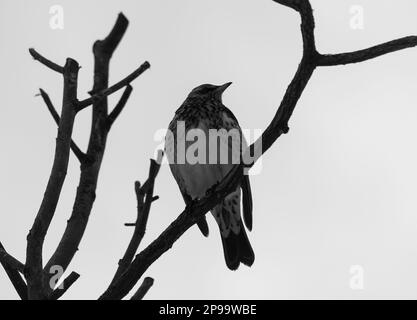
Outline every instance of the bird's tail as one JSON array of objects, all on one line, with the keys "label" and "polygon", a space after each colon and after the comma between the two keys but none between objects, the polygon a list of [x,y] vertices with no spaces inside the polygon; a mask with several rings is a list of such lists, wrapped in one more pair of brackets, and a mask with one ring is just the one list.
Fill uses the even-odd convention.
[{"label": "bird's tail", "polygon": [[239,266],[242,263],[248,266],[252,265],[255,259],[253,250],[247,236],[246,231],[241,218],[240,201],[240,187],[237,190],[224,199],[222,203],[214,208],[212,212],[219,226],[222,242],[225,260],[228,268],[235,271]]},{"label": "bird's tail", "polygon": [[230,270],[237,270],[241,262],[242,263],[250,267],[254,262],[255,258],[253,250],[250,243],[243,225],[240,220],[240,230],[238,234],[233,233],[235,232],[230,232],[228,236],[221,235],[224,254],[225,259],[227,266]]}]

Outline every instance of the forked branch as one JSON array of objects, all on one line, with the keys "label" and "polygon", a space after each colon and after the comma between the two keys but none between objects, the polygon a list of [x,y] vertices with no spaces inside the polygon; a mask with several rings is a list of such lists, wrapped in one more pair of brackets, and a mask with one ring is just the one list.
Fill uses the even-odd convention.
[{"label": "forked branch", "polygon": [[274,1],[297,11],[301,18],[301,30],[303,42],[303,55],[297,71],[289,86],[275,115],[270,124],[265,130],[262,135],[247,151],[256,157],[249,163],[241,164],[234,167],[220,183],[212,188],[203,199],[192,202],[164,232],[146,248],[137,255],[125,273],[104,292],[100,299],[121,299],[126,296],[148,268],[154,262],[164,253],[169,250],[177,239],[226,196],[236,188],[243,176],[245,167],[251,167],[273,144],[281,135],[289,131],[288,124],[296,105],[315,69],[320,66],[338,65],[359,62],[374,58],[392,52],[417,45],[417,38],[413,36],[396,40],[364,50],[335,55],[321,55],[316,49],[314,31],[315,26],[312,8],[308,0],[274,0]]},{"label": "forked branch", "polygon": [[150,68],[150,63],[146,61],[134,71],[123,79],[118,82],[110,87],[98,92],[94,94],[90,98],[83,100],[78,103],[78,112],[89,106],[95,103],[99,102],[110,95],[127,86],[144,72]]},{"label": "forked branch", "polygon": [[[95,198],[96,188],[109,130],[125,106],[132,91],[130,83],[151,66],[146,62],[125,78],[109,87],[108,83],[110,59],[121,40],[128,26],[128,20],[120,13],[115,25],[106,38],[95,42],[93,49],[95,59],[94,86],[90,98],[81,101],[77,100],[77,80],[79,65],[75,60],[68,58],[63,67],[47,59],[33,49],[29,50],[32,57],[50,69],[63,75],[64,86],[62,110],[60,117],[47,94],[41,89],[41,94],[51,114],[58,125],[58,134],[53,165],[42,203],[27,239],[28,239],[25,265],[13,257],[0,245],[0,261],[21,299],[59,299],[80,276],[74,272],[63,281],[63,288],[54,289],[49,287],[51,276],[49,269],[57,264],[65,271],[75,255],[86,228]],[[174,244],[187,230],[238,186],[246,168],[252,167],[262,154],[266,152],[282,134],[286,134],[289,130],[288,123],[301,96],[316,67],[344,65],[361,62],[417,45],[417,37],[413,36],[401,38],[365,49],[347,53],[331,54],[322,54],[318,52],[315,42],[313,11],[309,0],[273,0],[296,11],[301,16],[301,30],[303,45],[303,55],[294,77],[289,85],[273,119],[260,138],[246,151],[255,156],[249,163],[242,163],[234,167],[223,180],[209,190],[204,198],[192,202],[162,234],[138,254],[136,253],[144,235],[152,202],[158,198],[153,195],[153,188],[158,171],[160,162],[152,161],[148,180],[141,186],[137,183],[138,214],[134,232],[130,243],[109,286],[99,299],[122,299],[129,293],[152,264]],[[72,213],[60,243],[44,268],[42,258],[44,241],[56,209],[68,167],[69,155],[71,148],[80,160],[87,156],[90,161],[82,161],[80,179]],[[92,104],[92,127],[88,148],[85,154],[76,146],[71,137],[76,114]],[[119,102],[109,115],[107,97],[122,88],[126,88]],[[153,283],[153,279],[147,277],[131,299],[142,299]],[[21,277],[23,271],[27,284]]]},{"label": "forked branch", "polygon": [[[128,26],[128,20],[123,14],[119,14],[116,23],[107,37],[103,40],[96,41],[93,47],[94,61],[94,80],[93,89],[89,92],[93,97],[77,103],[77,112],[92,104],[92,124],[86,156],[88,160],[82,164],[79,182],[72,212],[63,235],[55,251],[44,268],[46,276],[44,282],[48,283],[51,277],[48,271],[53,265],[60,265],[65,272],[77,251],[87,226],[89,217],[95,200],[97,184],[103,158],[106,147],[108,133],[111,126],[126,104],[132,90],[130,83],[150,67],[148,61],[125,78],[109,88],[108,84],[110,59],[124,35]],[[119,102],[110,115],[108,113],[108,95],[127,87]]]},{"label": "forked branch", "polygon": [[112,281],[112,283],[116,282],[120,277],[129,267],[137,251],[144,236],[152,203],[158,199],[158,197],[154,197],[153,193],[154,189],[155,180],[159,171],[163,155],[162,151],[160,151],[157,160],[151,160],[148,178],[142,186],[139,181],[135,181],[135,190],[137,201],[137,218],[135,224],[126,224],[127,226],[134,225],[135,228],[129,244],[123,257],[119,262],[118,268]]},{"label": "forked branch", "polygon": [[68,58],[64,68],[63,76],[64,82],[63,99],[63,103],[60,123],[58,129],[58,134],[53,165],[47,187],[39,210],[32,227],[27,237],[26,268],[25,276],[27,280],[29,298],[34,299],[46,299],[44,277],[42,259],[43,245],[45,237],[55,212],[65,179],[69,162],[69,156],[71,140],[75,117],[77,112],[75,107],[77,99],[77,84],[79,65],[75,60]]},{"label": "forked branch", "polygon": [[[92,97],[80,102],[77,98],[77,82],[79,66],[75,60],[68,58],[64,68],[41,55],[34,49],[29,50],[32,57],[50,69],[63,75],[64,84],[62,109],[60,117],[45,91],[41,89],[40,93],[58,127],[54,160],[48,184],[40,208],[27,238],[27,247],[25,267],[14,260],[4,250],[0,250],[1,261],[9,275],[22,298],[37,299],[57,299],[62,296],[71,285],[78,279],[79,275],[73,272],[63,283],[64,289],[59,288],[55,291],[51,288],[50,281],[53,275],[50,271],[52,267],[58,266],[65,271],[76,252],[85,230],[95,197],[95,190],[109,130],[125,106],[132,91],[130,83],[150,67],[149,62],[145,63],[125,78],[109,88],[108,83],[110,59],[121,40],[128,26],[128,21],[123,14],[119,14],[118,18],[112,30],[106,38],[95,42],[93,49],[95,59],[94,86],[91,92]],[[44,241],[56,209],[68,168],[70,149],[81,162],[81,174],[73,211],[63,236],[56,250],[44,267],[42,259]],[[72,139],[72,134],[75,118],[78,112],[89,105],[93,105],[92,128],[87,152],[83,153]],[[107,96],[123,88],[127,88],[112,113],[108,116]],[[27,282],[27,294],[24,298],[22,289],[26,284],[18,281],[19,271],[23,271]]]}]

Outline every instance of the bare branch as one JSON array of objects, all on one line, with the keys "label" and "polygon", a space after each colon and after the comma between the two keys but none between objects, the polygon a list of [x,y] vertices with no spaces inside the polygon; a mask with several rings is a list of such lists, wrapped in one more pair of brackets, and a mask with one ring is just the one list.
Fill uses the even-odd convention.
[{"label": "bare branch", "polygon": [[44,57],[40,54],[33,48],[31,48],[30,47],[29,52],[33,58],[52,70],[62,74],[64,73],[64,67],[61,66],[51,61]]},{"label": "bare branch", "polygon": [[63,102],[61,120],[58,129],[58,135],[56,141],[56,147],[53,165],[47,187],[40,208],[27,238],[27,246],[26,267],[27,271],[25,274],[28,283],[29,298],[40,299],[45,299],[45,293],[43,280],[42,259],[42,252],[44,240],[55,212],[65,178],[68,166],[71,138],[76,112],[74,106],[77,99],[77,81],[79,66],[75,60],[68,58],[64,70],[64,85]]},{"label": "bare branch", "polygon": [[57,300],[64,295],[73,284],[77,281],[80,276],[78,273],[74,272],[72,272],[63,282],[58,288],[53,291],[50,297],[50,300]]},{"label": "bare branch", "polygon": [[410,36],[391,41],[375,46],[366,49],[353,52],[337,54],[331,54],[321,55],[318,61],[318,66],[330,66],[343,65],[361,62],[368,60],[373,59],[386,54],[413,47],[417,46],[417,36]]},{"label": "bare branch", "polygon": [[116,49],[118,45],[123,37],[126,31],[129,24],[128,20],[123,13],[119,13],[115,24],[110,32],[107,37],[103,40],[98,40],[94,45],[94,51],[99,51],[103,54],[107,54],[109,59]]},{"label": "bare branch", "polygon": [[[124,14],[119,14],[116,24],[106,38],[95,42],[93,49],[95,60],[94,85],[91,97],[80,102],[77,99],[77,79],[79,66],[76,61],[68,58],[64,68],[45,58],[33,49],[28,50],[33,58],[52,70],[64,75],[64,101],[60,118],[46,93],[41,90],[41,94],[51,113],[58,125],[58,132],[54,161],[49,180],[42,203],[28,237],[26,264],[24,265],[8,254],[0,244],[0,261],[17,291],[22,299],[59,299],[80,276],[74,272],[63,282],[65,289],[52,291],[47,285],[51,276],[46,272],[53,265],[60,265],[65,271],[77,251],[86,228],[95,198],[95,193],[109,129],[125,106],[133,88],[129,84],[150,67],[150,63],[146,62],[128,76],[112,86],[108,86],[109,61],[122,38],[129,23]],[[237,187],[244,174],[244,169],[251,167],[275,142],[282,135],[289,131],[288,123],[303,92],[315,69],[320,66],[334,66],[361,62],[417,45],[417,36],[405,37],[366,49],[342,54],[321,54],[317,52],[314,31],[314,19],[310,1],[306,0],[273,0],[297,11],[301,18],[301,31],[303,42],[303,55],[296,73],[288,87],[274,117],[257,142],[251,145],[248,152],[256,156],[248,163],[242,163],[234,167],[221,182],[211,188],[203,199],[191,202],[172,224],[152,243],[134,257],[144,236],[151,204],[158,198],[153,196],[154,182],[159,169],[159,163],[151,162],[149,177],[142,187],[138,182],[135,189],[138,201],[138,215],[133,236],[123,258],[119,261],[119,267],[110,285],[99,299],[123,299],[141,278],[149,267],[163,254],[193,225]],[[79,184],[73,210],[66,229],[56,251],[43,269],[42,254],[44,240],[55,212],[68,167],[70,148],[81,157],[81,154],[92,161],[82,163]],[[83,154],[71,138],[76,112],[93,105],[92,129],[87,153]],[[119,102],[109,116],[107,96],[125,87],[126,88]],[[142,299],[153,283],[153,279],[145,278],[144,282],[131,299]],[[27,281],[27,287],[19,272],[24,271]]]},{"label": "bare branch", "polygon": [[149,175],[147,181],[141,186],[139,182],[135,182],[135,191],[137,199],[137,219],[132,237],[123,258],[119,262],[119,266],[111,283],[112,284],[127,270],[130,265],[145,234],[147,223],[152,202],[156,200],[153,194],[155,180],[159,171],[161,162],[162,162],[163,152],[160,150],[157,160],[151,160],[149,171]]},{"label": "bare branch", "polygon": [[127,227],[136,227],[137,223],[125,223],[124,225]]},{"label": "bare branch", "polygon": [[24,267],[20,262],[7,253],[7,252],[0,241],[0,262],[4,269],[11,282],[19,296],[23,300],[28,300],[27,288],[26,284],[22,277],[20,273]]},{"label": "bare branch", "polygon": [[141,285],[136,292],[131,298],[130,300],[142,300],[154,283],[154,279],[149,277],[146,277]]},{"label": "bare branch", "polygon": [[150,64],[146,61],[138,68],[129,75],[117,83],[110,87],[98,92],[91,97],[85,100],[79,101],[77,111],[80,111],[89,106],[102,100],[112,94],[125,87],[138,77],[145,71],[150,68]]},{"label": "bare branch", "polygon": [[164,253],[170,249],[174,243],[178,239],[205,214],[226,197],[231,192],[237,187],[243,175],[243,165],[237,165],[232,169],[220,183],[208,191],[206,196],[200,200],[191,202],[179,216],[161,235],[137,255],[129,267],[103,294],[99,299],[104,300],[118,300],[125,297],[149,267],[154,262]]},{"label": "bare branch", "polygon": [[[60,121],[60,117],[58,113],[53,105],[51,100],[48,94],[42,89],[40,89],[40,94],[44,101],[48,109],[56,124],[59,126]],[[71,143],[70,147],[74,154],[80,162],[81,163],[85,160],[86,156],[84,152],[81,151],[81,150],[75,142],[71,139]]]},{"label": "bare branch", "polygon": [[6,264],[15,270],[16,270],[23,274],[24,270],[24,264],[19,261],[18,260],[8,253],[6,251],[0,242],[0,262]]},{"label": "bare branch", "polygon": [[280,4],[291,8],[299,12],[300,12],[303,5],[309,1],[299,0],[272,0]]},{"label": "bare branch", "polygon": [[[96,197],[96,192],[98,178],[106,146],[108,131],[108,105],[107,96],[111,93],[116,91],[128,85],[134,79],[150,66],[147,63],[126,78],[111,88],[108,88],[109,68],[110,59],[118,44],[122,38],[127,28],[128,22],[123,14],[119,14],[118,18],[115,25],[109,35],[103,40],[96,41],[93,47],[94,58],[94,84],[91,93],[93,96],[84,104],[88,105],[92,103],[92,121],[91,130],[88,147],[86,155],[89,160],[81,166],[81,172],[79,182],[71,216],[63,235],[54,253],[43,270],[47,270],[54,265],[60,265],[65,271],[76,253],[87,226],[89,217]],[[51,275],[47,275],[46,282],[50,279]]]},{"label": "bare branch", "polygon": [[[301,21],[301,30],[303,42],[303,55],[296,73],[289,86],[273,119],[260,138],[246,150],[256,157],[248,163],[237,165],[231,170],[221,182],[208,191],[205,197],[197,201],[193,201],[165,231],[145,249],[138,254],[125,272],[103,294],[99,299],[121,299],[126,296],[148,268],[154,262],[164,253],[170,249],[177,239],[225,197],[236,188],[243,176],[245,167],[251,167],[273,144],[281,135],[289,132],[288,122],[292,115],[296,105],[319,62],[324,63],[327,58],[328,63],[333,60],[346,61],[352,60],[362,61],[391,51],[395,48],[401,49],[398,42],[392,43],[385,48],[374,49],[371,54],[367,52],[357,52],[344,57],[335,59],[320,55],[316,50],[314,32],[314,19],[312,9],[309,0],[274,0],[274,1],[291,8],[300,13]],[[406,40],[401,46],[409,47]],[[245,156],[244,159],[251,159]]]},{"label": "bare branch", "polygon": [[125,89],[119,101],[111,113],[109,114],[107,122],[108,122],[108,128],[110,129],[113,124],[123,110],[133,90],[132,85],[128,84]]}]

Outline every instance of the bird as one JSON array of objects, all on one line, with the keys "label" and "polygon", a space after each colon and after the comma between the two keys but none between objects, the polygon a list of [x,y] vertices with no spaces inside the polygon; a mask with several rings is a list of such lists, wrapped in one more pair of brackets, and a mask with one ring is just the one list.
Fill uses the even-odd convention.
[{"label": "bird", "polygon": [[[240,143],[246,143],[240,126],[235,116],[222,102],[223,93],[233,83],[229,82],[222,85],[203,84],[193,89],[182,104],[176,111],[174,117],[169,125],[165,141],[165,149],[172,174],[176,181],[186,205],[191,204],[194,200],[203,198],[208,190],[222,180],[236,164],[232,159],[240,161],[242,149]],[[246,173],[241,181],[240,185],[219,204],[210,210],[218,225],[221,237],[225,262],[229,270],[237,270],[241,263],[250,267],[254,263],[255,257],[253,249],[249,241],[242,219],[241,211],[243,211],[243,220],[248,230],[252,230],[252,210],[253,204],[249,177]],[[204,236],[208,237],[209,229],[205,216],[198,221],[197,225]],[[212,131],[217,132],[234,132],[229,136],[225,135],[214,141],[209,139]],[[198,139],[187,139],[190,134]],[[221,158],[226,153],[228,159]],[[239,148],[235,148],[237,140]],[[194,161],[196,156],[200,161]],[[195,143],[199,143],[196,149]]]}]

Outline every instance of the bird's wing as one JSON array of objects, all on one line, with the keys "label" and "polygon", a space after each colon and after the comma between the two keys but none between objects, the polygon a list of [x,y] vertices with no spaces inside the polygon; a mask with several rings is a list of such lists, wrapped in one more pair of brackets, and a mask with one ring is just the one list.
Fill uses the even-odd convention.
[{"label": "bird's wing", "polygon": [[[175,148],[175,141],[179,138],[174,136],[176,133],[176,119],[175,116],[173,120],[169,126],[169,131],[172,134],[167,135],[165,146],[167,156],[170,163],[170,168],[173,175],[176,181],[185,202],[187,206],[192,202],[192,198],[187,192],[186,188],[186,184],[182,176],[180,168],[178,164],[176,164],[175,153],[176,155]],[[209,234],[209,229],[205,215],[197,222],[197,225],[202,233],[206,238]]]},{"label": "bird's wing", "polygon": [[[253,205],[251,189],[250,183],[248,175],[244,175],[241,183],[242,195],[243,215],[243,219],[248,230],[252,230],[253,223],[253,219],[252,215]],[[242,145],[247,146],[246,141],[239,124],[238,121],[234,115],[229,109],[225,107],[223,115],[223,124],[226,129],[229,130],[233,128],[239,129],[240,137]],[[228,142],[228,147],[232,150],[228,153],[232,155],[234,151],[232,143]],[[241,155],[239,153],[239,158]]]},{"label": "bird's wing", "polygon": [[249,177],[248,175],[244,175],[241,185],[242,191],[243,214],[243,216],[245,224],[249,231],[253,230],[252,229],[253,221],[252,214],[253,206],[251,188],[250,184]]},{"label": "bird's wing", "polygon": [[[187,192],[185,188],[184,189],[185,184],[181,175],[181,173],[178,169],[178,165],[173,164],[175,165],[170,165],[170,168],[173,175],[176,181],[185,202],[186,206],[190,204],[192,202],[192,198]],[[205,237],[208,237],[209,233],[209,229],[208,224],[206,218],[206,216],[204,216],[197,221],[197,225],[201,232]]]}]

